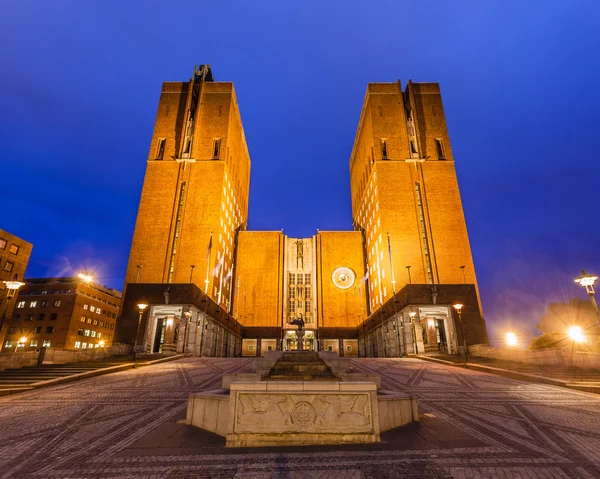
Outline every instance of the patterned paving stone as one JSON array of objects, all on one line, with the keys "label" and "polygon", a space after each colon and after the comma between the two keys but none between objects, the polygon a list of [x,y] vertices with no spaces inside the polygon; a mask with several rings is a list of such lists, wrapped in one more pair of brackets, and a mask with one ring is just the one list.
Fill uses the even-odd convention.
[{"label": "patterned paving stone", "polygon": [[383,443],[373,445],[319,446],[287,448],[235,449],[224,448],[224,438],[183,424],[189,393],[219,388],[222,374],[249,370],[250,359],[191,358],[0,398],[0,477],[63,478],[95,477],[112,478],[195,478],[260,479],[333,478],[353,479],[398,478],[524,478],[600,478],[600,396],[551,386],[527,383],[479,372],[411,359],[363,359],[351,361],[355,371],[381,373],[383,389],[408,392],[419,399],[421,423],[382,434]]}]

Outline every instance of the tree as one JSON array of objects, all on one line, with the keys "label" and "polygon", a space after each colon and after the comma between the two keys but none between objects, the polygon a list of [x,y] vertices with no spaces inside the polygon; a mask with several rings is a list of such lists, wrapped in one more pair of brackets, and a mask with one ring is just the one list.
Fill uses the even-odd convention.
[{"label": "tree", "polygon": [[585,330],[593,326],[597,320],[595,311],[590,301],[577,298],[572,298],[566,303],[551,303],[547,308],[546,312],[536,327],[543,333],[562,332],[564,336],[568,327],[576,324]]},{"label": "tree", "polygon": [[534,337],[531,342],[529,349],[534,350],[553,349],[560,348],[566,345],[568,340],[565,333],[561,333],[557,331],[552,331],[554,332],[545,333],[538,337]]}]

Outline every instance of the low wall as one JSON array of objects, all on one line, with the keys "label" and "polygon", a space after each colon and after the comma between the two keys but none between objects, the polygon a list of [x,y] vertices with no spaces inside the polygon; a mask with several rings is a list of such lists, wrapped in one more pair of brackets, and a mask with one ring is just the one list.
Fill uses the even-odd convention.
[{"label": "low wall", "polygon": [[470,356],[481,357],[510,361],[547,366],[572,366],[584,369],[600,369],[600,353],[586,352],[579,351],[573,352],[567,349],[552,349],[532,351],[528,350],[521,350],[502,348],[493,348],[483,345],[473,345],[468,347]]},{"label": "low wall", "polygon": [[131,349],[131,345],[121,343],[105,348],[98,348],[83,350],[73,350],[73,351],[54,348],[47,348],[43,360],[43,364],[64,364],[71,363],[95,361],[114,356],[122,356],[128,354]]},{"label": "low wall", "polygon": [[[114,356],[121,356],[130,353],[131,349],[131,345],[118,343],[110,347],[71,351],[54,348],[46,348],[43,359],[43,364],[61,364],[96,361]],[[4,353],[0,354],[0,371],[7,369],[15,369],[30,366],[34,366],[38,364],[38,360],[41,350],[10,353]]]}]

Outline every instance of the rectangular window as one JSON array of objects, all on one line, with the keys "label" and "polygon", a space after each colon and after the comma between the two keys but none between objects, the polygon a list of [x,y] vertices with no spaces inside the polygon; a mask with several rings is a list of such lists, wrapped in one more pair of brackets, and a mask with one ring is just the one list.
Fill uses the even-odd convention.
[{"label": "rectangular window", "polygon": [[290,313],[295,313],[295,304],[296,304],[295,300],[291,300],[289,303],[290,309]]},{"label": "rectangular window", "polygon": [[37,307],[37,301],[31,301],[29,306],[30,308],[34,308]]},{"label": "rectangular window", "polygon": [[84,335],[89,337],[90,335],[90,330],[85,330]]},{"label": "rectangular window", "polygon": [[438,139],[435,139],[436,145],[436,150],[438,158],[439,159],[445,159],[443,148],[442,140]]},{"label": "rectangular window", "polygon": [[33,314],[31,313],[27,313],[25,317],[25,321],[32,321],[33,319]]},{"label": "rectangular window", "polygon": [[16,331],[16,327],[10,327],[8,330],[8,334],[14,334]]},{"label": "rectangular window", "polygon": [[101,338],[101,334],[99,331],[97,334],[97,338]]},{"label": "rectangular window", "polygon": [[45,308],[43,307],[47,307],[48,303],[47,301],[41,301],[40,307]]},{"label": "rectangular window", "polygon": [[8,272],[12,272],[14,264],[12,262],[6,261],[5,265],[4,266],[4,270]]},{"label": "rectangular window", "polygon": [[81,347],[81,343],[80,341],[76,341],[74,346],[75,348],[79,348]]},{"label": "rectangular window", "polygon": [[19,308],[24,308],[26,303],[25,301],[22,301],[18,302],[18,303],[16,307]]},{"label": "rectangular window", "polygon": [[96,311],[97,314],[100,314],[101,312],[101,308],[97,308]]},{"label": "rectangular window", "polygon": [[7,245],[7,241],[3,239],[0,238],[0,248],[1,250],[5,250]]},{"label": "rectangular window", "polygon": [[91,331],[91,332],[90,336],[92,337],[96,337],[96,333],[95,331]]},{"label": "rectangular window", "polygon": [[20,314],[18,313],[14,313],[16,314],[13,314],[12,320],[15,321],[19,321],[20,319]]},{"label": "rectangular window", "polygon": [[41,321],[45,320],[45,316],[47,316],[43,313],[39,313],[41,314],[38,314],[37,321]]},{"label": "rectangular window", "polygon": [[95,306],[90,306],[90,310],[91,312],[95,312],[96,309]]},{"label": "rectangular window", "polygon": [[86,304],[84,304],[83,308],[84,310],[88,310],[89,306]]},{"label": "rectangular window", "polygon": [[38,340],[36,339],[32,340],[31,339],[30,346],[31,347],[37,347],[38,345]]},{"label": "rectangular window", "polygon": [[60,307],[61,303],[61,300],[56,300],[53,302],[53,306],[56,307]]},{"label": "rectangular window", "polygon": [[52,321],[57,320],[58,314],[56,313],[51,313],[49,319],[50,320]]},{"label": "rectangular window", "polygon": [[84,323],[85,323],[86,319],[86,318],[85,316],[81,316],[81,317],[80,321]]},{"label": "rectangular window", "polygon": [[45,332],[45,333],[50,334],[52,334],[54,331],[54,326],[47,326]]},{"label": "rectangular window", "polygon": [[382,159],[388,159],[387,142],[385,139],[381,139],[381,147]]},{"label": "rectangular window", "polygon": [[305,303],[305,313],[310,313],[311,300],[306,300]]},{"label": "rectangular window", "polygon": [[10,246],[9,251],[12,255],[13,254],[17,255],[19,251],[19,246],[13,244],[13,245]]},{"label": "rectangular window", "polygon": [[77,334],[80,336],[83,336],[84,335],[84,331],[83,329],[79,329]]},{"label": "rectangular window", "polygon": [[6,341],[5,344],[5,348],[12,348],[13,346],[13,345],[12,341]]},{"label": "rectangular window", "polygon": [[162,160],[164,156],[164,152],[165,148],[166,140],[165,138],[160,138],[159,137],[157,146],[156,159],[158,160]]},{"label": "rectangular window", "polygon": [[51,343],[51,340],[45,339],[44,341],[43,339],[42,347],[50,347]]},{"label": "rectangular window", "polygon": [[33,332],[34,334],[38,334],[41,333],[42,329],[42,326],[36,326],[35,328],[34,326]]},{"label": "rectangular window", "polygon": [[410,141],[411,154],[413,157],[418,154],[417,153],[417,152],[415,144],[413,140]]},{"label": "rectangular window", "polygon": [[87,318],[87,322],[88,324],[92,324],[92,318]]},{"label": "rectangular window", "polygon": [[214,140],[213,149],[213,155],[212,159],[219,159],[221,144],[221,139],[216,139]]}]

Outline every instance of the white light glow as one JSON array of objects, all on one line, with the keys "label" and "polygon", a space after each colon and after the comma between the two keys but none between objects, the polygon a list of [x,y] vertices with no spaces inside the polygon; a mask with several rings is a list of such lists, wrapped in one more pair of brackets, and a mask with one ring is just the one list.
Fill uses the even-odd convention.
[{"label": "white light glow", "polygon": [[569,327],[567,330],[567,334],[572,341],[579,343],[584,342],[586,338],[581,327],[576,325]]},{"label": "white light glow", "polygon": [[518,341],[516,335],[512,332],[507,332],[505,338],[506,344],[511,347],[515,347],[518,343]]}]

